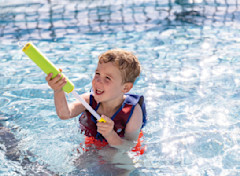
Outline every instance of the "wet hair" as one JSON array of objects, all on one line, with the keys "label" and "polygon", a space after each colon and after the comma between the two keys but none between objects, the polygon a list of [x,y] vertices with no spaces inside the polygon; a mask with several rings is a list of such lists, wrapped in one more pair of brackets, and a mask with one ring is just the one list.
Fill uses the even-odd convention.
[{"label": "wet hair", "polygon": [[129,83],[127,82],[134,83],[136,79],[140,74],[141,68],[140,69],[140,64],[137,57],[131,52],[123,50],[124,49],[112,49],[114,50],[109,50],[99,56],[99,63],[106,63],[111,62],[120,70],[122,78],[122,82],[125,83]]}]

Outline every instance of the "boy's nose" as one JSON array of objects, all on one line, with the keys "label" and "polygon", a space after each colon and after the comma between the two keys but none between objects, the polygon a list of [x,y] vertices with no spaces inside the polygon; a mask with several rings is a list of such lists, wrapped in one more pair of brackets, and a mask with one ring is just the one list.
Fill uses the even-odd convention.
[{"label": "boy's nose", "polygon": [[102,80],[99,76],[97,79],[96,77],[96,82],[101,83],[102,81]]}]

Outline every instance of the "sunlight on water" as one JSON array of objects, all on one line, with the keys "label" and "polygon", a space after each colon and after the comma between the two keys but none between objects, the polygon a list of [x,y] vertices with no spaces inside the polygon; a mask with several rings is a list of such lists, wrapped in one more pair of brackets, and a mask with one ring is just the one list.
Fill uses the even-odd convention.
[{"label": "sunlight on water", "polygon": [[[1,63],[0,84],[1,88],[0,105],[0,175],[27,175],[43,173],[51,175],[116,175],[128,172],[132,175],[175,175],[179,176],[192,175],[218,175],[222,176],[229,175],[236,176],[240,174],[240,120],[239,116],[240,58],[239,10],[236,1],[181,1],[114,1],[110,0],[102,1],[71,1],[65,0],[60,3],[49,1],[17,1],[11,2],[0,0],[0,51]],[[75,84],[75,89],[79,94],[90,91],[93,74],[95,70],[99,54],[111,48],[123,48],[134,52],[138,57],[142,65],[142,72],[134,86],[132,93],[143,94],[147,104],[148,122],[144,130],[144,143],[147,147],[146,153],[138,157],[134,152],[124,153],[119,153],[109,147],[99,151],[84,152],[84,135],[80,133],[77,118],[65,121],[60,120],[55,113],[53,94],[46,83],[44,74],[21,52],[21,45],[29,41],[33,42],[57,67],[61,68],[66,76]],[[70,94],[66,96],[70,103],[76,99]]]}]

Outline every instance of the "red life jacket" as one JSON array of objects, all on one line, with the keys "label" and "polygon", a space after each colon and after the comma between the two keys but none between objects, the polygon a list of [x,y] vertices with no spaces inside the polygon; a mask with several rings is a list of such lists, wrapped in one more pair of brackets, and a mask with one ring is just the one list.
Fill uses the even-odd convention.
[{"label": "red life jacket", "polygon": [[[117,111],[111,118],[114,122],[114,130],[120,137],[124,137],[125,130],[126,126],[132,115],[134,108],[138,103],[141,105],[143,112],[143,124],[142,128],[145,125],[146,121],[146,113],[145,106],[143,98],[143,96],[132,95],[130,94],[126,94],[126,98],[122,105]],[[86,111],[82,113],[79,119],[81,132],[84,132],[85,135],[90,137],[92,136],[96,138],[96,139],[105,140],[102,135],[97,132],[96,121],[95,117],[92,116],[90,112],[86,110]],[[90,97],[90,106],[97,111],[100,105],[100,102],[99,105],[91,94]]]},{"label": "red life jacket", "polygon": [[[126,98],[122,105],[118,110],[111,118],[114,122],[114,130],[120,137],[124,137],[126,126],[132,115],[134,108],[137,104],[140,104],[143,114],[143,120],[142,129],[146,123],[147,119],[146,118],[146,113],[144,100],[143,96],[134,95],[130,94],[126,94]],[[85,141],[85,147],[87,148],[81,148],[85,151],[86,151],[93,145],[98,149],[100,149],[108,144],[104,137],[99,133],[97,132],[96,121],[95,117],[92,116],[89,111],[86,110],[86,111],[81,114],[79,120],[80,128],[82,133],[83,131],[86,136]],[[146,146],[141,146],[143,134],[143,132],[141,131],[138,138],[137,145],[131,150],[137,153],[137,155],[142,154],[143,154],[146,148]],[[99,105],[91,94],[90,97],[90,106],[97,111],[100,105],[100,102]]]}]

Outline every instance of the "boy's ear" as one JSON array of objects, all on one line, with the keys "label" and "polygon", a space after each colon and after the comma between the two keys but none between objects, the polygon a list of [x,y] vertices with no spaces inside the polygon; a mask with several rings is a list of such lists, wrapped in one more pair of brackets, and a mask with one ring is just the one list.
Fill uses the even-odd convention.
[{"label": "boy's ear", "polygon": [[129,83],[125,83],[123,89],[123,93],[127,93],[128,92],[132,89],[133,85],[133,83],[127,82]]}]

